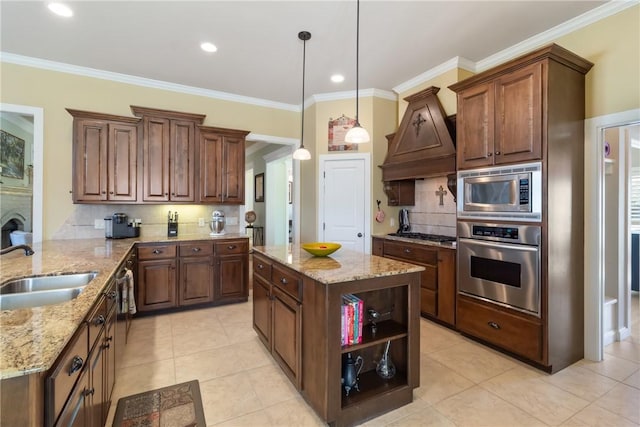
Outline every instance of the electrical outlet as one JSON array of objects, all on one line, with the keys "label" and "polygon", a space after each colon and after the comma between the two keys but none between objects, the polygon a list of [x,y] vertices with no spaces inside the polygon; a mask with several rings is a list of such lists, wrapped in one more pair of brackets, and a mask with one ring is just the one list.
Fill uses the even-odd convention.
[{"label": "electrical outlet", "polygon": [[396,226],[395,225],[395,218],[393,217],[391,217],[389,221],[389,225],[392,227]]},{"label": "electrical outlet", "polygon": [[204,218],[198,218],[198,225],[199,227],[203,227],[205,226],[205,222]]},{"label": "electrical outlet", "polygon": [[226,224],[231,225],[237,225],[238,223],[238,218],[236,217],[227,217],[226,220]]},{"label": "electrical outlet", "polygon": [[104,219],[94,219],[94,228],[97,229],[104,229],[105,227]]}]

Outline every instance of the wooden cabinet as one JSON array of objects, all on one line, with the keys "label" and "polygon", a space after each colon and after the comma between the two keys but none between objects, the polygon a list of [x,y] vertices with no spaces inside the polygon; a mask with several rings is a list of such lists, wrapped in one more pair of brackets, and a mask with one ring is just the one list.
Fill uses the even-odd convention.
[{"label": "wooden cabinet", "polygon": [[185,113],[134,106],[131,108],[134,115],[142,117],[143,128],[142,143],[142,156],[143,170],[142,185],[143,191],[142,202],[195,202],[196,150],[196,126],[204,121],[204,115]]},{"label": "wooden cabinet", "polygon": [[177,277],[176,260],[176,245],[172,244],[166,245],[151,244],[138,247],[138,260],[136,280],[136,290],[137,294],[136,305],[138,311],[143,312],[175,307],[177,304],[176,281]]},{"label": "wooden cabinet", "polygon": [[244,204],[244,191],[245,137],[249,132],[236,130],[199,126],[199,202],[208,203]]},{"label": "wooden cabinet", "polygon": [[420,309],[423,316],[454,326],[455,322],[456,281],[455,277],[456,265],[456,251],[452,249],[394,240],[375,238],[374,243],[378,253],[374,254],[423,266],[425,270],[421,272],[420,299]]},{"label": "wooden cabinet", "polygon": [[402,180],[400,181],[388,181],[384,183],[384,191],[387,196],[388,206],[415,206],[415,180]]},{"label": "wooden cabinet", "polygon": [[246,301],[248,297],[248,238],[239,239],[218,239],[214,242],[207,240],[169,244],[147,243],[138,245],[137,286],[137,296],[136,301],[138,312],[151,311],[209,303],[217,304]]},{"label": "wooden cabinet", "polygon": [[236,301],[246,301],[248,297],[248,253],[249,251],[247,238],[239,240],[228,240],[215,243],[215,247],[216,265],[217,271],[215,279],[215,300],[220,302],[223,301],[231,302]]},{"label": "wooden cabinet", "polygon": [[212,302],[214,298],[214,292],[213,288],[214,278],[214,257],[213,244],[209,242],[195,242],[197,243],[180,244],[179,249],[179,282],[178,301],[180,306]]},{"label": "wooden cabinet", "polygon": [[74,203],[109,202],[133,202],[137,201],[138,141],[138,125],[139,119],[100,114],[76,110],[66,109],[74,118],[73,143],[73,176],[72,193]]},{"label": "wooden cabinet", "polygon": [[[544,159],[548,145],[557,137],[552,135],[550,140],[549,128],[560,119],[584,116],[584,74],[594,65],[555,44],[543,48],[448,87],[457,93],[457,169],[465,169],[509,163],[516,163]],[[559,138],[566,139],[570,136],[566,135]]]},{"label": "wooden cabinet", "polygon": [[254,269],[254,328],[261,340],[269,350],[284,372],[299,391],[302,387],[302,343],[302,308],[301,285],[302,279],[299,274],[279,264],[274,265],[265,257],[254,252],[253,257]]}]

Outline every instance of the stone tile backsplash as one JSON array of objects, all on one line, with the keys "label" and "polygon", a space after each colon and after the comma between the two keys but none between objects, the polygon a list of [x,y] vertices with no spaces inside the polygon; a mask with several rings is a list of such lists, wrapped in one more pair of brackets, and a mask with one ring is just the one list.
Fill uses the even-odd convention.
[{"label": "stone tile backsplash", "polygon": [[[451,236],[456,236],[456,204],[452,195],[447,186],[447,177],[428,178],[423,180],[416,180],[415,199],[415,206],[409,208],[409,214],[413,232],[436,234]],[[443,206],[439,204],[441,197],[435,194],[440,190],[440,185],[446,193],[443,197]]]},{"label": "stone tile backsplash", "polygon": [[[168,212],[178,211],[179,217],[178,234],[198,234],[207,235],[211,232],[209,224],[213,210],[219,210],[225,213],[226,221],[225,232],[230,233],[237,233],[244,232],[245,221],[239,218],[239,206],[193,205],[90,205],[78,204],[72,213],[52,238],[57,239],[72,239],[104,237],[104,229],[95,229],[96,220],[99,224],[104,224],[104,218],[118,212],[127,214],[130,221],[141,218],[142,222],[140,234],[145,237],[167,236],[167,228]],[[199,218],[204,218],[205,222],[204,228],[198,225]]]}]

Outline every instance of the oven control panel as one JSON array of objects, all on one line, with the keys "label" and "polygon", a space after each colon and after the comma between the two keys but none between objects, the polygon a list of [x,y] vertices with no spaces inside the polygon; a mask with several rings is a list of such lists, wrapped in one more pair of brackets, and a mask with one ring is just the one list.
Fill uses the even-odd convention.
[{"label": "oven control panel", "polygon": [[519,240],[519,227],[498,227],[492,226],[474,225],[472,231],[473,236],[482,237],[491,237],[514,240]]}]

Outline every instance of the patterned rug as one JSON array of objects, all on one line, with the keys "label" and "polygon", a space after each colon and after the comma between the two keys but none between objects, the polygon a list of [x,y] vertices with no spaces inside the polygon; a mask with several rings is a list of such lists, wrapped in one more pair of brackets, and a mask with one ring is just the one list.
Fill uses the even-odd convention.
[{"label": "patterned rug", "polygon": [[198,380],[187,382],[126,397],[119,399],[114,418],[113,427],[206,427]]}]

